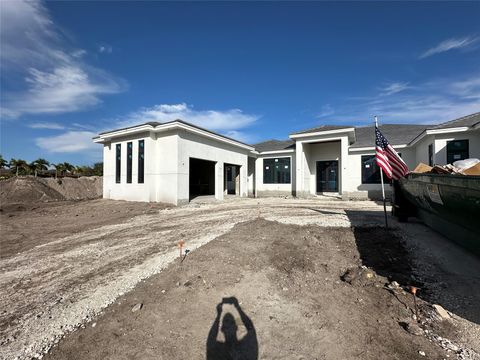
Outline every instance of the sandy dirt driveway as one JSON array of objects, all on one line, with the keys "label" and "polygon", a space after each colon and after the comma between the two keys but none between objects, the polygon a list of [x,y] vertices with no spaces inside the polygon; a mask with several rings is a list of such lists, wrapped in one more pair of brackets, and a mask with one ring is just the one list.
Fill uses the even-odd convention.
[{"label": "sandy dirt driveway", "polygon": [[[233,199],[220,203],[194,204],[185,207],[165,209],[127,219],[121,218],[121,223],[89,228],[71,235],[37,245],[3,259],[0,264],[0,301],[2,305],[0,328],[3,355],[7,358],[18,356],[30,356],[48,349],[61,335],[74,329],[85,320],[91,318],[121,295],[130,290],[140,281],[162,270],[178,256],[178,241],[184,240],[188,249],[192,250],[230,231],[236,224],[262,217],[269,220],[290,224],[349,227],[351,223],[345,212],[345,208],[378,210],[378,205],[372,202],[340,202],[333,200]],[[50,213],[43,218],[44,229],[51,229],[50,219],[55,217]],[[31,231],[27,214],[25,218],[23,229],[17,229],[18,233]],[[75,224],[76,218],[72,212],[69,222]],[[95,210],[101,213],[101,208]],[[57,211],[62,212],[61,206]]]},{"label": "sandy dirt driveway", "polygon": [[[142,213],[141,206],[131,212],[138,215],[129,219],[122,213],[117,222],[111,217],[106,225],[74,229],[73,234],[42,241],[0,261],[0,300],[3,306],[0,323],[1,357],[6,359],[40,357],[58,343],[50,357],[61,359],[147,358],[184,359],[205,359],[205,338],[213,338],[208,332],[215,315],[215,304],[225,297],[236,296],[240,302],[237,307],[233,299],[224,300],[223,307],[238,315],[231,324],[240,323],[238,308],[244,307],[258,329],[257,340],[261,342],[259,358],[318,358],[333,359],[422,358],[421,350],[436,360],[449,355],[427,337],[409,334],[403,326],[411,321],[413,303],[410,295],[400,288],[386,289],[385,285],[395,279],[403,285],[419,284],[426,295],[429,285],[424,283],[421,268],[413,268],[422,263],[432,247],[422,248],[425,239],[434,239],[432,232],[417,224],[405,226],[394,222],[394,233],[385,233],[379,226],[383,223],[382,207],[374,202],[348,202],[325,198],[308,200],[290,199],[229,199],[223,202],[192,203],[186,207],[157,209]],[[470,320],[452,326],[424,324],[425,330],[454,337],[467,346],[478,336],[478,296],[464,289],[480,286],[478,276],[453,271],[443,262],[436,264],[437,255],[425,272],[430,276],[430,293],[445,306]],[[409,254],[401,239],[407,232],[420,241],[417,245],[418,262]],[[347,269],[374,276],[357,284],[342,281]],[[184,267],[178,261],[178,243],[181,239],[191,252]],[[92,214],[127,205],[123,201],[103,207],[92,201]],[[476,260],[468,261],[461,255],[467,269],[480,269]],[[431,306],[419,299],[425,308],[421,315],[426,319],[431,312]],[[143,303],[145,308],[133,314],[131,310],[136,303]],[[28,215],[25,213],[25,227],[17,231],[28,232]],[[446,286],[453,298],[441,298]],[[50,212],[43,222],[49,225]],[[84,326],[64,339],[64,335]]]}]

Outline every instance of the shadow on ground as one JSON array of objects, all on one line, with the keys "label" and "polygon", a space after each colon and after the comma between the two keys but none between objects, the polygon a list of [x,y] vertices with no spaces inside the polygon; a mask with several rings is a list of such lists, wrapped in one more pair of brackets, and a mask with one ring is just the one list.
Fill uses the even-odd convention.
[{"label": "shadow on ground", "polygon": [[[222,298],[222,302],[217,305],[217,315],[210,329],[207,340],[206,360],[233,360],[237,359],[250,360],[257,360],[259,351],[258,346],[258,342],[255,328],[251,320],[241,308],[236,297]],[[224,304],[230,304],[234,306],[240,317],[241,324],[238,325],[233,314],[222,309]],[[246,334],[240,339],[236,336],[240,325],[246,329]],[[219,328],[223,334],[224,341],[218,341]]]},{"label": "shadow on ground", "polygon": [[[480,287],[480,276],[475,270],[480,268],[480,259],[472,268],[461,265],[462,258],[468,259],[475,262],[477,258],[473,257],[464,250],[433,231],[411,232],[409,230],[425,226],[418,223],[402,224],[402,233],[407,235],[402,237],[398,223],[389,216],[390,229],[386,230],[382,222],[384,213],[380,211],[357,211],[347,210],[346,214],[351,221],[356,243],[362,264],[370,268],[380,275],[384,276],[390,281],[396,281],[403,287],[416,286],[419,290],[416,295],[424,300],[434,304],[439,304],[447,310],[480,325],[480,292],[471,290]],[[368,217],[373,226],[359,226],[359,221]]]}]

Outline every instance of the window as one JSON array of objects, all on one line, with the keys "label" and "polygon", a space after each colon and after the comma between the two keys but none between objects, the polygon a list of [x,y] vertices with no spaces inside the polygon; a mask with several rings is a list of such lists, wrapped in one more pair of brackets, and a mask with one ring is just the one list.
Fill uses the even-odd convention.
[{"label": "window", "polygon": [[469,144],[468,140],[456,140],[452,141],[448,141],[447,144],[447,163],[452,163],[458,160],[461,160],[469,158]]},{"label": "window", "polygon": [[128,142],[127,145],[127,183],[132,183],[132,154],[133,146],[132,142]]},{"label": "window", "polygon": [[375,155],[365,155],[361,157],[362,167],[362,184],[380,184],[381,182],[380,173],[380,169],[376,163],[376,159]]},{"label": "window", "polygon": [[428,156],[429,166],[433,166],[433,144],[430,144],[428,147]]},{"label": "window", "polygon": [[144,183],[144,140],[139,140],[138,145],[138,183]]},{"label": "window", "polygon": [[286,184],[290,184],[290,157],[284,158],[276,158],[264,159],[263,162],[264,169],[263,176],[263,184],[279,184],[281,183]]},{"label": "window", "polygon": [[116,147],[116,183],[120,183],[121,179],[121,144],[117,144]]}]

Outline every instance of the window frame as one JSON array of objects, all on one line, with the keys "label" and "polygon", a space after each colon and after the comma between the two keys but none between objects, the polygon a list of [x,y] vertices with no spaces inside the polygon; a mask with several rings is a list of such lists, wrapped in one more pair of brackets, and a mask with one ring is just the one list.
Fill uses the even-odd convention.
[{"label": "window frame", "polygon": [[[446,146],[446,159],[447,163],[452,163],[456,161],[461,160],[468,159],[470,155],[469,139],[455,139],[453,140],[447,141]],[[449,144],[454,143],[456,142],[465,142],[466,144],[466,153],[466,157],[465,157],[462,159],[454,159],[452,158],[452,161],[449,160],[450,156],[448,155],[453,152],[453,150],[449,150]],[[453,157],[454,153],[452,156]]]},{"label": "window frame", "polygon": [[133,142],[132,141],[128,142],[127,142],[126,167],[126,183],[131,184],[132,182],[132,175],[133,155]]},{"label": "window frame", "polygon": [[[376,185],[381,184],[381,177],[380,173],[381,169],[376,162],[376,155],[374,154],[368,154],[364,155],[361,155],[360,162],[361,160],[361,184],[364,185]],[[366,182],[364,172],[366,168],[365,167],[365,163],[364,158],[366,158],[367,157],[373,159],[373,166],[377,169],[378,173],[378,181],[370,181]]]},{"label": "window frame", "polygon": [[433,143],[432,143],[428,145],[428,154],[429,166],[433,167],[433,162],[434,164],[433,157],[434,159]]},{"label": "window frame", "polygon": [[[137,163],[138,170],[137,175],[137,181],[140,185],[144,183],[144,172],[145,166],[144,168],[145,160],[145,143],[144,139],[140,139],[142,140],[138,140],[138,153],[137,158],[138,156]],[[142,146],[139,145],[142,143]]]},{"label": "window frame", "polygon": [[115,175],[116,173],[115,182],[118,183],[116,184],[121,183],[121,147],[122,149],[121,143],[117,143],[115,149],[116,149],[115,156],[116,160]]},{"label": "window frame", "polygon": [[[274,184],[278,184],[291,185],[292,181],[292,156],[277,156],[275,157],[271,156],[273,157],[268,157],[262,158],[263,182],[263,184],[269,185]],[[288,175],[288,181],[286,182],[280,182],[276,181],[275,176],[275,171],[272,175],[272,181],[270,181],[266,182],[266,178],[265,174],[267,169],[264,167],[266,167],[265,160],[273,161],[274,165],[275,163],[275,159],[279,160],[284,159],[288,159],[288,164],[289,168]]]}]

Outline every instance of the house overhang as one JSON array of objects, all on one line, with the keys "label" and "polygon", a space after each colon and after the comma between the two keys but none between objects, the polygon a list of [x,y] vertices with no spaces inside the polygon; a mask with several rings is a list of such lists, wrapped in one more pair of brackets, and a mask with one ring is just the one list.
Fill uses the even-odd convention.
[{"label": "house overhang", "polygon": [[250,151],[254,151],[254,147],[251,146],[221,135],[189,124],[179,120],[174,121],[154,126],[149,124],[145,124],[133,127],[102,133],[92,139],[96,143],[104,143],[109,142],[116,138],[134,135],[147,132],[152,133],[159,133],[174,130],[183,130],[208,138],[225,143]]},{"label": "house overhang", "polygon": [[469,131],[475,127],[469,128],[471,127],[456,127],[454,128],[430,129],[426,129],[410,142],[408,145],[411,146],[415,145],[416,143],[420,141],[424,138],[429,135],[446,134],[453,133]]}]

